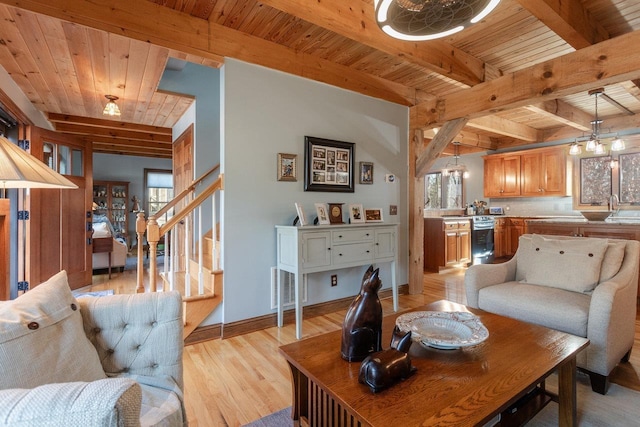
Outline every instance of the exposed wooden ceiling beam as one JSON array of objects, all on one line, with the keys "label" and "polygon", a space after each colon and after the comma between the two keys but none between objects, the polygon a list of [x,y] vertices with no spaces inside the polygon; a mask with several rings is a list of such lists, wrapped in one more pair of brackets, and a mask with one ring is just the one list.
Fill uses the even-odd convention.
[{"label": "exposed wooden ceiling beam", "polygon": [[172,129],[165,127],[145,125],[123,122],[113,120],[99,119],[53,113],[48,113],[48,120],[55,123],[62,123],[93,126],[102,128],[127,130],[131,131],[147,133],[152,133],[160,135],[172,135]]},{"label": "exposed wooden ceiling beam", "polygon": [[528,11],[573,47],[576,49],[581,49],[610,38],[608,33],[585,9],[580,0],[518,0],[521,6],[528,10]]},{"label": "exposed wooden ceiling beam", "polygon": [[170,143],[142,141],[140,140],[134,140],[123,138],[119,138],[100,136],[92,135],[83,137],[83,139],[92,143],[97,143],[109,145],[116,145],[121,146],[123,150],[128,147],[138,147],[170,151],[172,150],[172,144]]},{"label": "exposed wooden ceiling beam", "polygon": [[325,0],[318,2],[291,0],[261,0],[262,3],[321,27],[368,46],[395,56],[401,57],[429,72],[434,72],[438,74],[470,86],[477,84],[485,80],[484,65],[482,61],[459,49],[441,40],[433,40],[426,43],[409,42],[398,40],[388,36],[380,30],[375,20],[374,6],[369,2],[354,0],[346,3],[342,0]]},{"label": "exposed wooden ceiling beam", "polygon": [[541,135],[539,135],[538,130],[529,126],[518,123],[496,116],[487,116],[478,118],[469,121],[466,126],[471,128],[478,129],[531,142],[535,142],[540,140]]},{"label": "exposed wooden ceiling beam", "polygon": [[603,86],[629,80],[640,78],[640,69],[636,66],[640,61],[640,52],[635,48],[640,42],[640,30],[638,30],[565,55],[558,58],[528,67],[467,89],[462,89],[436,101],[428,101],[417,105],[413,123],[423,128],[434,127],[454,119],[463,117],[470,119],[484,116],[508,109],[520,107],[561,97],[591,89],[596,85]]},{"label": "exposed wooden ceiling beam", "polygon": [[[640,114],[632,116],[622,116],[614,118],[608,118],[603,120],[603,128],[609,129],[613,132],[629,129],[640,129]],[[553,141],[565,139],[570,139],[583,136],[585,134],[583,133],[576,132],[576,130],[564,127],[558,127],[560,128],[550,129],[543,131],[543,141]]]},{"label": "exposed wooden ceiling beam", "polygon": [[[461,130],[452,140],[459,142],[462,147],[467,147],[474,148],[468,151],[473,152],[491,150],[495,150],[498,148],[496,139],[486,135],[465,130]],[[434,138],[437,132],[432,129],[424,130],[424,138],[429,142]],[[465,154],[463,150],[461,147],[461,154]],[[447,154],[447,152],[443,150],[443,154]]]},{"label": "exposed wooden ceiling beam", "polygon": [[534,104],[523,107],[528,110],[547,117],[553,120],[571,127],[585,132],[591,130],[591,121],[593,117],[587,113],[559,99],[555,99]]},{"label": "exposed wooden ceiling beam", "polygon": [[415,177],[423,176],[428,173],[429,169],[444,150],[449,143],[453,141],[456,136],[464,127],[468,120],[465,118],[459,118],[448,122],[443,125],[435,136],[425,149],[419,156],[416,161]]},{"label": "exposed wooden ceiling beam", "polygon": [[392,102],[408,106],[424,101],[423,94],[415,89],[310,55],[283,46],[230,28],[200,19],[148,1],[111,0],[107,3],[83,1],[66,1],[63,8],[47,0],[0,0],[1,3],[84,25],[116,34],[220,61],[226,56],[291,74],[304,77]]},{"label": "exposed wooden ceiling beam", "polygon": [[76,124],[64,123],[59,122],[55,124],[56,131],[66,133],[82,135],[101,136],[153,142],[171,143],[172,139],[171,135],[158,134],[154,133],[131,131],[133,130],[104,128],[93,126]]},{"label": "exposed wooden ceiling beam", "polygon": [[93,152],[96,153],[112,154],[117,155],[124,155],[139,156],[170,159],[172,158],[172,153],[170,152],[163,151],[146,148],[140,148],[134,149],[130,148],[123,150],[121,146],[115,145],[109,145],[99,144],[93,143]]}]

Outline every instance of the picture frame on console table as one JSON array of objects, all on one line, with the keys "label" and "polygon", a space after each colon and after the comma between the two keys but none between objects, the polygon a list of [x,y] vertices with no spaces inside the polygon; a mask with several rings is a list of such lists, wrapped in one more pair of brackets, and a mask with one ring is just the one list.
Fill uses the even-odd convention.
[{"label": "picture frame on console table", "polygon": [[354,192],[354,166],[355,144],[347,142],[326,139],[308,136],[305,136],[305,161],[304,184],[304,191],[341,192]]},{"label": "picture frame on console table", "polygon": [[355,223],[365,223],[365,217],[363,208],[362,204],[350,204],[349,207],[349,215],[350,223],[354,224]]},{"label": "picture frame on console table", "polygon": [[318,224],[323,225],[328,225],[330,224],[330,220],[328,211],[328,207],[326,203],[315,203],[316,212],[318,220]]},{"label": "picture frame on console table", "polygon": [[[308,225],[308,222],[303,208],[301,204],[296,202],[295,205],[296,210],[298,219],[298,222],[300,226],[304,226]],[[294,225],[296,225],[295,222]]]},{"label": "picture frame on console table", "polygon": [[365,209],[365,220],[367,223],[374,222],[383,222],[383,218],[382,209],[378,208],[367,208],[369,209]]}]

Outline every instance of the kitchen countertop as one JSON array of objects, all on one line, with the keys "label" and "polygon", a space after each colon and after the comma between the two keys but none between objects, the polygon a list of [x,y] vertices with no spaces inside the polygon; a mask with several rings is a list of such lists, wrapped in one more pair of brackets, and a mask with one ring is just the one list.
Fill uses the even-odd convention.
[{"label": "kitchen countertop", "polygon": [[[542,215],[491,215],[496,218],[526,218],[528,222],[537,223],[567,223],[572,224],[621,225],[640,225],[640,217],[630,217],[616,216],[610,217],[603,221],[588,221],[585,217],[573,215],[562,216]],[[423,219],[440,220],[467,220],[472,218],[472,216],[460,215],[453,215],[449,216],[427,217]]]}]

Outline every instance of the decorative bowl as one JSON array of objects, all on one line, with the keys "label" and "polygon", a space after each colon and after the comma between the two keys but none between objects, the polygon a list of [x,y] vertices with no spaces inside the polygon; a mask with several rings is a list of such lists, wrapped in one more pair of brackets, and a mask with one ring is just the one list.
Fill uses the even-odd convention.
[{"label": "decorative bowl", "polygon": [[464,347],[477,345],[488,338],[489,333],[478,317],[469,312],[450,312],[418,311],[402,314],[396,320],[396,324],[402,332],[411,331],[411,339],[425,347],[431,347],[439,349],[458,349]]},{"label": "decorative bowl", "polygon": [[614,212],[611,211],[595,210],[592,210],[588,211],[581,211],[581,213],[587,220],[592,221],[603,221],[607,218]]}]

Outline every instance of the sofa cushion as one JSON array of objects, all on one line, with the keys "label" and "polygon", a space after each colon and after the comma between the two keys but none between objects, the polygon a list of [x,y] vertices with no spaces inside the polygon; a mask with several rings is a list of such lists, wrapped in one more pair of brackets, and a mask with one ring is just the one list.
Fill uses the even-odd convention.
[{"label": "sofa cushion", "polygon": [[478,307],[483,310],[551,328],[583,337],[587,337],[587,327],[591,295],[574,292],[569,292],[557,288],[526,284],[514,281],[482,288],[479,292]]},{"label": "sofa cushion", "polygon": [[608,246],[608,240],[595,238],[583,239],[547,239],[539,235],[532,235],[529,243],[524,241],[524,245],[522,253],[518,255],[518,267],[521,271],[522,280],[527,283],[546,286],[583,293],[592,291],[599,282],[601,267],[605,252]]},{"label": "sofa cushion", "polygon": [[9,389],[0,391],[0,426],[24,427],[43,426],[83,426],[100,427],[119,426],[126,427],[140,426],[141,388],[135,381],[124,378],[110,378],[91,382],[72,382],[48,384],[29,389]]},{"label": "sofa cushion", "polygon": [[607,281],[616,275],[620,268],[623,262],[626,244],[626,242],[610,240],[604,256],[600,272],[599,283]]},{"label": "sofa cushion", "polygon": [[85,335],[78,303],[73,297],[68,284],[66,271],[62,271],[41,284],[12,301],[0,302],[0,389],[15,388],[31,388],[50,383],[79,381],[87,382],[106,378],[96,350]]}]

